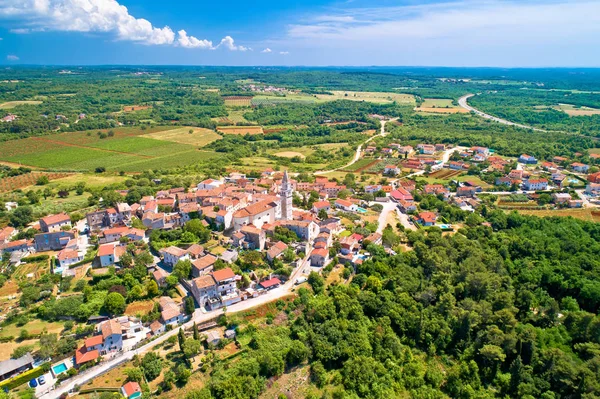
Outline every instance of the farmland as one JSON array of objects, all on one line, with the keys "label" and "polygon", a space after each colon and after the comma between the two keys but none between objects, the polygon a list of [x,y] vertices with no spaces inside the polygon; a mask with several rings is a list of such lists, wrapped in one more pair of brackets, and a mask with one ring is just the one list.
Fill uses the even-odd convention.
[{"label": "farmland", "polygon": [[251,105],[255,106],[268,105],[272,105],[292,103],[297,103],[312,104],[318,102],[320,102],[318,97],[308,95],[304,94],[288,94],[285,96],[273,96],[263,95],[257,96],[252,99]]},{"label": "farmland", "polygon": [[124,106],[122,111],[126,113],[150,109],[152,108],[152,106],[146,105],[133,105],[131,106]]},{"label": "farmland", "polygon": [[246,96],[230,96],[228,97],[223,97],[224,102],[226,106],[247,107],[251,106],[252,102],[252,97]]},{"label": "farmland", "polygon": [[[158,128],[144,130],[127,128],[115,129],[113,137],[102,138],[98,135],[91,132],[77,132],[57,134],[50,137],[38,137],[12,141],[3,144],[3,151],[0,155],[0,161],[19,163],[30,166],[60,170],[70,170],[79,171],[92,170],[98,167],[104,167],[108,170],[119,171],[136,171],[164,167],[176,167],[203,161],[217,155],[211,152],[196,150],[193,146],[176,142],[144,137],[143,133],[150,134],[157,131],[166,136],[165,128]],[[197,143],[206,143],[210,141],[206,135],[199,135]]]},{"label": "farmland", "polygon": [[434,113],[446,114],[455,113],[465,113],[469,112],[465,109],[453,104],[453,100],[449,99],[438,99],[426,98],[420,106],[415,108],[415,111],[419,112]]},{"label": "farmland", "polygon": [[600,214],[597,210],[589,209],[576,209],[554,210],[544,210],[546,209],[539,210],[517,210],[520,214],[531,215],[541,217],[550,217],[561,216],[565,217],[569,216],[574,218],[583,220],[587,221],[600,222]]},{"label": "farmland", "polygon": [[281,152],[275,153],[274,155],[278,157],[291,158],[297,157],[304,158],[306,156],[301,153],[293,151],[283,151]]},{"label": "farmland", "polygon": [[370,92],[348,91],[333,91],[331,95],[323,94],[316,95],[317,99],[328,101],[343,100],[360,101],[371,102],[381,104],[389,104],[395,102],[399,104],[414,104],[415,102],[414,96],[409,94],[404,94],[392,92]]},{"label": "farmland", "polygon": [[585,116],[600,115],[600,109],[597,109],[583,106],[579,107],[569,104],[560,104],[554,107],[553,108],[564,112],[570,116]]},{"label": "farmland", "polygon": [[49,180],[53,180],[63,178],[70,175],[67,173],[59,173],[31,172],[23,175],[8,177],[0,179],[0,192],[6,192],[36,184],[38,178],[43,176],[47,176]]},{"label": "farmland", "polygon": [[42,101],[32,100],[30,101],[11,101],[0,104],[0,109],[11,109],[21,105],[37,105],[42,104]]},{"label": "farmland", "polygon": [[378,160],[371,158],[363,158],[361,159],[349,166],[343,169],[344,171],[351,172],[359,172],[366,169],[370,167],[378,162]]},{"label": "farmland", "polygon": [[[212,130],[200,128],[180,128],[147,134],[142,136],[148,138],[173,142],[201,147],[205,146],[214,141],[221,139],[221,136]],[[191,129],[193,133],[188,133]]]},{"label": "farmland", "polygon": [[256,134],[262,134],[264,129],[260,126],[222,126],[217,128],[217,131],[224,134],[246,135],[247,134],[253,135]]}]

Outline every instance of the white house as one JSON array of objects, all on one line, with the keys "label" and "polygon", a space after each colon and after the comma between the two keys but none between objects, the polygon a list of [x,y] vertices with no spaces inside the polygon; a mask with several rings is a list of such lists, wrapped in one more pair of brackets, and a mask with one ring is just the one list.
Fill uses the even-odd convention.
[{"label": "white house", "polygon": [[524,182],[524,186],[526,190],[546,190],[548,187],[548,180],[546,179],[530,179]]},{"label": "white house", "polygon": [[384,169],[384,174],[387,175],[393,175],[395,176],[399,174],[400,172],[400,170],[398,166],[396,165],[386,165]]},{"label": "white house", "polygon": [[170,247],[162,249],[159,253],[163,256],[163,260],[166,265],[173,266],[180,260],[189,260],[189,255],[187,251],[180,248],[174,246],[170,246]]},{"label": "white house", "polygon": [[341,199],[337,199],[334,204],[335,208],[341,209],[345,211],[354,212],[357,210],[357,205],[349,201]]}]

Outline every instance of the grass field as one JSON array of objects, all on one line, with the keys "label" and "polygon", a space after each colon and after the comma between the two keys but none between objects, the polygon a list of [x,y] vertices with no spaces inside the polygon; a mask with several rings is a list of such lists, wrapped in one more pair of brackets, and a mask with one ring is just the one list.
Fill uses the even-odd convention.
[{"label": "grass field", "polygon": [[330,101],[340,100],[363,101],[383,104],[395,102],[402,104],[415,104],[415,100],[413,95],[390,92],[367,92],[345,91],[333,91],[331,95],[317,95],[316,97],[321,100]]},{"label": "grass field", "polygon": [[153,106],[141,105],[134,105],[130,106],[124,106],[123,108],[123,112],[127,113],[130,112],[140,111],[142,110],[151,109],[152,107]]},{"label": "grass field", "polygon": [[293,151],[281,151],[283,152],[278,152],[274,154],[274,155],[278,157],[291,158],[298,157],[305,158],[305,155],[301,153]]},{"label": "grass field", "polygon": [[[133,128],[122,128],[113,130],[115,136],[102,139],[95,132],[75,132],[63,133],[50,136],[37,137],[3,143],[3,150],[0,154],[0,161],[4,161],[37,167],[79,171],[92,170],[98,167],[104,167],[108,170],[117,171],[137,171],[150,169],[175,167],[204,161],[217,156],[214,152],[199,151],[191,145],[170,141],[149,138],[145,135],[160,132],[163,136],[168,135],[167,131],[181,128],[154,127],[144,130]],[[197,140],[202,143],[208,142],[208,138],[206,134]]]},{"label": "grass field", "polygon": [[519,213],[527,215],[531,215],[541,217],[559,216],[566,217],[570,216],[578,219],[595,222],[600,222],[600,212],[589,209],[563,209],[559,210],[518,210]]},{"label": "grass field", "polygon": [[585,116],[600,115],[600,109],[596,109],[588,107],[582,106],[584,107],[577,107],[573,105],[569,104],[560,104],[553,108],[566,113],[571,116]]},{"label": "grass field", "polygon": [[377,162],[377,160],[372,158],[362,158],[353,164],[343,169],[344,171],[351,172],[356,172],[366,168],[373,164]]},{"label": "grass field", "polygon": [[468,111],[461,107],[453,105],[451,99],[436,99],[426,98],[420,107],[416,107],[415,111],[419,112],[447,114],[452,113],[467,113]]},{"label": "grass field", "polygon": [[243,110],[230,110],[228,113],[228,119],[234,123],[239,124],[245,124],[249,122],[242,116],[249,110],[245,110],[241,109]]},{"label": "grass field", "polygon": [[230,134],[243,135],[248,134],[252,135],[257,134],[262,134],[263,130],[261,126],[222,126],[217,128],[217,132],[218,131],[224,134]]},{"label": "grass field", "polygon": [[266,105],[273,105],[291,103],[301,103],[308,104],[326,101],[331,101],[329,100],[320,100],[318,97],[306,94],[286,94],[286,96],[281,96],[261,95],[255,96],[252,100],[251,105],[255,106]]},{"label": "grass field", "polygon": [[[168,130],[152,133],[142,136],[144,137],[154,139],[161,140],[202,147],[222,138],[219,134],[209,129],[199,128],[192,128],[187,127],[178,129]],[[193,133],[188,133],[191,129]]]},{"label": "grass field", "polygon": [[20,105],[38,105],[42,103],[42,101],[36,101],[32,100],[30,101],[11,101],[0,104],[0,109],[11,109],[16,107]]}]

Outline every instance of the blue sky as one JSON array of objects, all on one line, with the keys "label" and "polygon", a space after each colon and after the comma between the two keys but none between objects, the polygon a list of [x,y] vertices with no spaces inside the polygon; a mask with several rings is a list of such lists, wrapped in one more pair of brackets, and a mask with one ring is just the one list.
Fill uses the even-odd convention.
[{"label": "blue sky", "polygon": [[253,65],[296,65],[475,66],[527,67],[542,66],[600,66],[598,43],[600,36],[600,0],[456,0],[397,1],[381,0],[349,0],[345,1],[315,0],[291,1],[255,0],[251,2],[235,0],[225,2],[197,0],[0,0],[0,64],[78,64]]}]

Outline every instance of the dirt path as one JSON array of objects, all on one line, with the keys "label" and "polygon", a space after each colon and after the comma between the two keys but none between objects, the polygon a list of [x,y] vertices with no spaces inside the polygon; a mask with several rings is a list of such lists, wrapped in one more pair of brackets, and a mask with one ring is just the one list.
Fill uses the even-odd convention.
[{"label": "dirt path", "polygon": [[387,121],[381,121],[381,126],[380,133],[372,136],[358,146],[353,160],[349,163],[340,167],[334,169],[322,171],[317,171],[312,174],[317,175],[321,175],[333,172],[344,169],[349,167],[355,163],[361,158],[362,151],[362,147],[374,139],[378,137],[383,137],[387,134],[385,131],[385,127],[386,123],[393,121],[398,119],[394,118]]},{"label": "dirt path", "polygon": [[110,150],[94,147],[63,142],[49,139],[41,137],[34,137],[33,140],[45,142],[70,147],[81,148],[95,150],[103,152],[113,153],[127,155],[148,159],[151,159],[155,157],[145,155],[138,154],[127,152],[114,150]]}]

